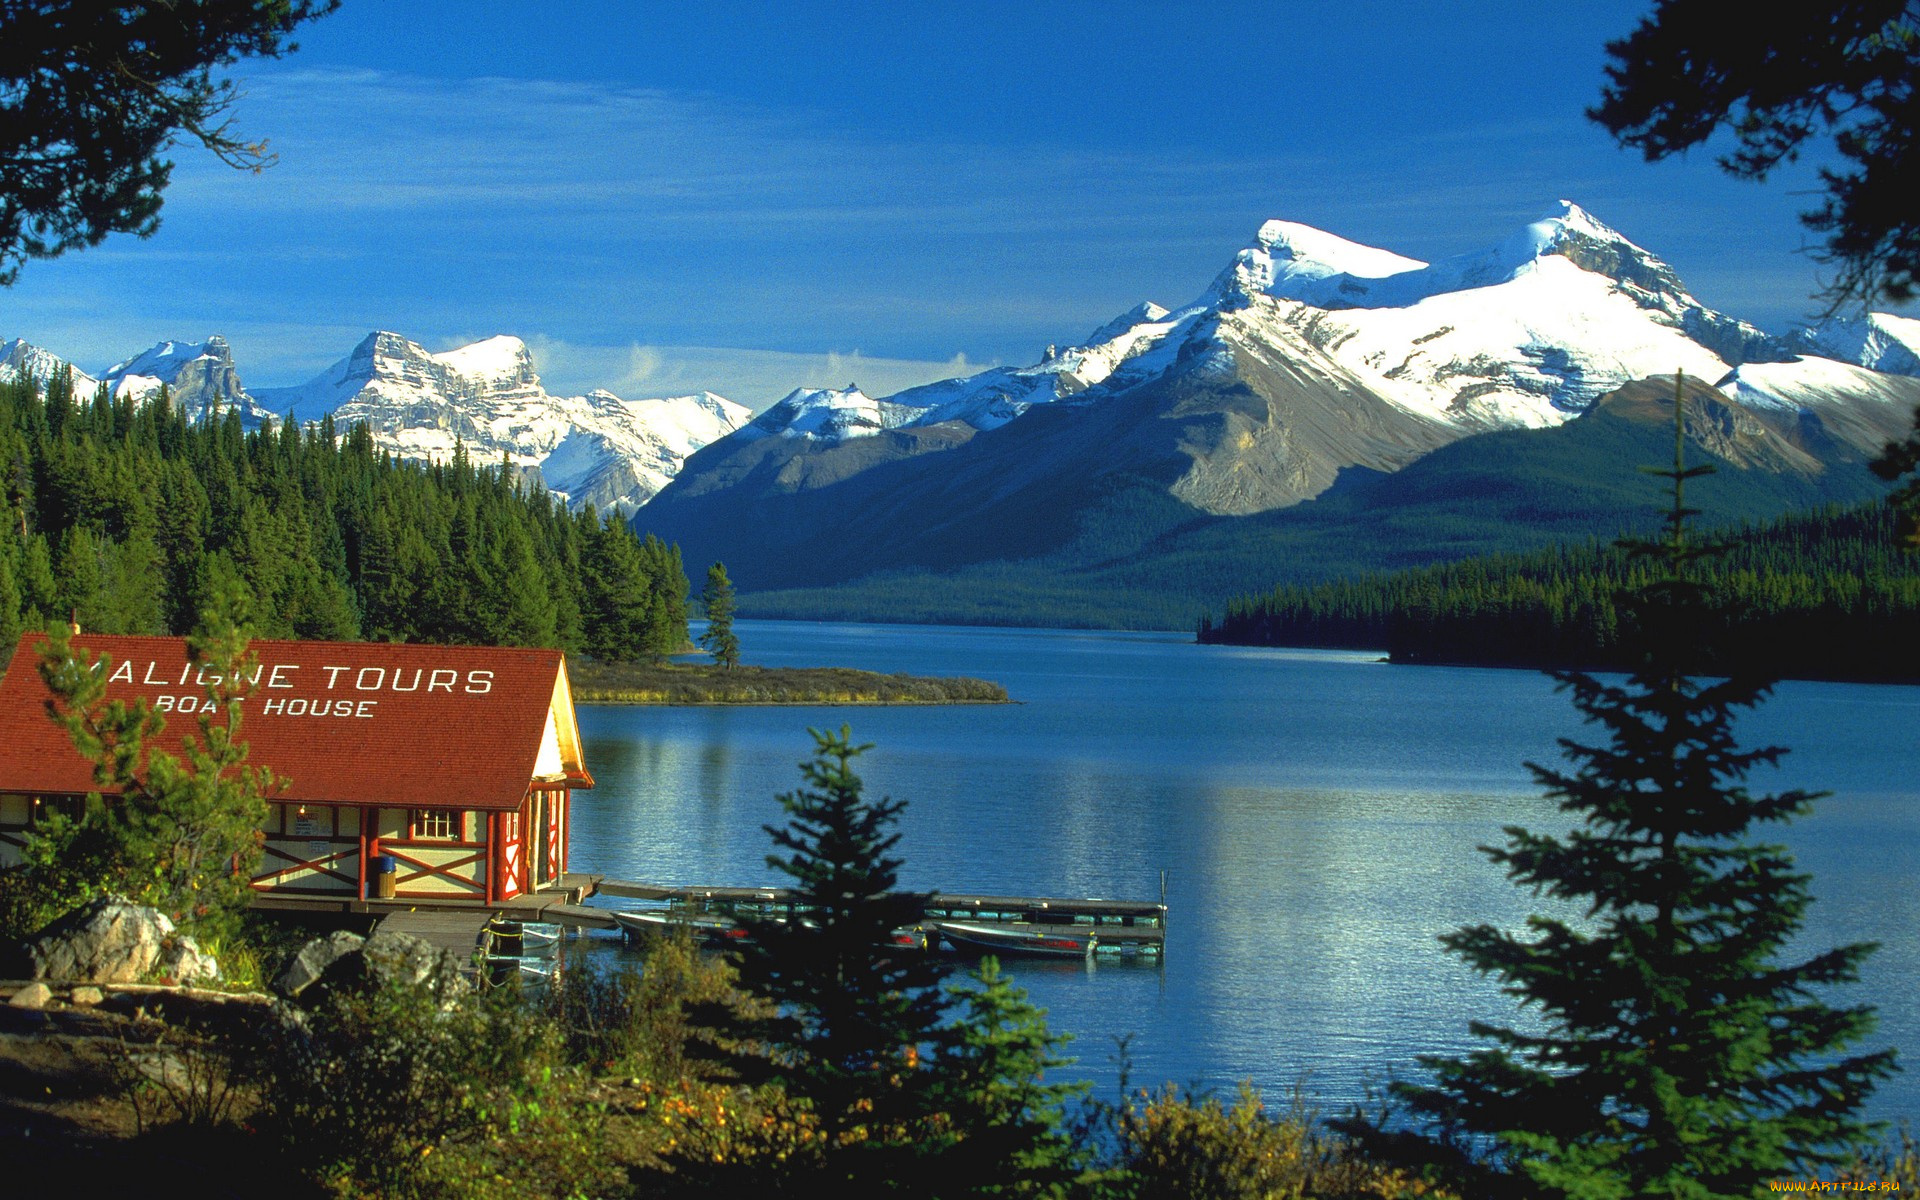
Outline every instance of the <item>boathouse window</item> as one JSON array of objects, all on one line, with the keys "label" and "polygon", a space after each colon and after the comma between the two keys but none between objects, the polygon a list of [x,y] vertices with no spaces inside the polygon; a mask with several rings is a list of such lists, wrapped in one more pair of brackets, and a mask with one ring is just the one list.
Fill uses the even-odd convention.
[{"label": "boathouse window", "polygon": [[54,815],[63,816],[70,820],[79,820],[84,817],[86,806],[84,797],[74,796],[35,796],[31,802],[31,818],[34,825]]},{"label": "boathouse window", "polygon": [[281,809],[287,832],[296,837],[328,837],[334,833],[334,815],[331,809],[325,806],[300,804],[291,806],[283,805]]},{"label": "boathouse window", "polygon": [[438,810],[429,809],[414,811],[414,834],[415,838],[454,840],[460,832],[456,813],[451,810]]}]

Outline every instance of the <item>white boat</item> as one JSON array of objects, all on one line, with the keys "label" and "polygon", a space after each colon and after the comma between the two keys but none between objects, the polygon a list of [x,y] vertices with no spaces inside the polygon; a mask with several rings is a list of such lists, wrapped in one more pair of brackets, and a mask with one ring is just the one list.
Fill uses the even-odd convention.
[{"label": "white boat", "polygon": [[723,945],[745,939],[748,935],[746,930],[730,918],[709,914],[657,910],[653,911],[618,911],[613,914],[623,931],[630,935],[642,934],[665,935],[684,929],[690,931],[696,939],[706,944]]},{"label": "white boat", "polygon": [[1040,927],[954,922],[935,922],[928,928],[943,937],[957,950],[968,953],[1052,957],[1085,957],[1094,953],[1099,940],[1092,929],[1072,926]]}]

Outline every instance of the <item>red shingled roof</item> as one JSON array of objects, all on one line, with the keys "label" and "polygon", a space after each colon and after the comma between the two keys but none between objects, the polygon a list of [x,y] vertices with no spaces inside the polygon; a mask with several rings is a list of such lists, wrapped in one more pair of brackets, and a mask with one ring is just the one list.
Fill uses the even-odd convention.
[{"label": "red shingled roof", "polygon": [[[554,650],[255,640],[250,647],[261,667],[259,685],[243,706],[240,739],[250,744],[249,765],[267,767],[292,781],[279,798],[296,802],[511,810],[518,807],[532,780],[550,710],[558,703],[570,708],[560,719],[573,728],[562,653]],[[49,695],[36,669],[42,634],[23,636],[0,688],[0,793],[77,794],[95,790],[90,767],[44,710]],[[143,698],[163,709],[204,700],[204,688],[193,679],[183,638],[88,635],[74,638],[75,651],[111,656],[110,700]],[[198,730],[192,717],[172,712],[158,745],[177,754],[181,735]],[[569,782],[592,786],[579,761],[564,763]]]}]

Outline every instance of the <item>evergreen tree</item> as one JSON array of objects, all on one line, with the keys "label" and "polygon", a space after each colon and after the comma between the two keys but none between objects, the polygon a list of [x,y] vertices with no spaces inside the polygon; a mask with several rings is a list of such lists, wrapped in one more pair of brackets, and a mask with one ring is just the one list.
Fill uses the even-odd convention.
[{"label": "evergreen tree", "polygon": [[0,286],[11,285],[25,261],[98,244],[111,232],[152,235],[173,164],[163,156],[180,141],[196,140],[231,167],[258,170],[274,162],[264,145],[236,137],[226,115],[238,96],[236,84],[214,74],[245,56],[279,57],[294,47],[289,35],[301,24],[332,10],[339,0],[180,0],[158,5],[21,3],[0,7],[0,37],[9,47],[0,82]]},{"label": "evergreen tree", "polygon": [[42,391],[31,378],[0,383],[0,511],[21,619],[30,627],[77,612],[84,628],[102,632],[184,632],[211,595],[238,577],[253,602],[261,635],[549,645],[628,661],[677,653],[687,645],[687,584],[676,547],[636,536],[623,522],[567,512],[544,491],[519,485],[503,468],[475,468],[461,451],[448,463],[431,466],[374,454],[364,427],[336,440],[325,427],[303,431],[290,421],[246,432],[232,410],[193,425],[160,394],[140,404],[101,393],[78,405],[64,376]]},{"label": "evergreen tree", "polygon": [[156,635],[166,632],[165,582],[161,552],[146,528],[135,528],[107,554],[104,575],[104,601],[109,617],[102,629],[118,633]]},{"label": "evergreen tree", "polygon": [[169,461],[161,478],[157,541],[166,566],[167,629],[189,628],[200,608],[193,598],[193,584],[206,543],[210,522],[208,494],[185,462]]},{"label": "evergreen tree", "polygon": [[700,645],[709,652],[717,664],[729,669],[737,665],[739,660],[739,642],[733,631],[734,590],[723,563],[716,562],[708,570],[702,596],[708,626],[699,639]]},{"label": "evergreen tree", "polygon": [[4,659],[11,654],[22,630],[22,597],[15,580],[16,571],[9,545],[0,544],[0,672],[6,669]]},{"label": "evergreen tree", "polygon": [[798,1152],[716,1162],[676,1160],[675,1180],[693,1194],[802,1196],[1057,1197],[1066,1195],[1083,1167],[1084,1149],[1064,1128],[1063,1107],[1084,1085],[1047,1083],[1044,1074],[1067,1063],[1040,1010],[988,958],[968,981],[943,992],[944,963],[916,947],[899,945],[895,931],[922,920],[926,896],[896,892],[900,860],[891,856],[900,801],[867,802],[852,762],[869,747],[854,745],[845,726],[837,734],[812,731],[817,754],[801,767],[807,786],[779,798],[789,823],[765,828],[780,851],[767,862],[794,880],[795,919],[750,921],[739,951],[738,985],[759,1003],[746,1006],[704,1005],[691,1015],[711,1036],[702,1044],[741,1081],[776,1085],[810,1132]]},{"label": "evergreen tree", "polygon": [[1582,920],[1533,915],[1521,935],[1481,924],[1442,937],[1447,948],[1538,1014],[1539,1032],[1475,1023],[1490,1045],[1461,1059],[1425,1059],[1437,1082],[1396,1089],[1403,1100],[1435,1126],[1434,1157],[1466,1175],[1462,1194],[1540,1197],[1746,1197],[1773,1180],[1838,1161],[1872,1133],[1857,1115],[1874,1082],[1892,1070],[1892,1051],[1843,1057],[1873,1026],[1871,1009],[1830,1007],[1817,997],[1826,986],[1852,981],[1871,946],[1850,944],[1796,963],[1780,961],[1812,898],[1784,848],[1748,840],[1753,827],[1804,813],[1816,796],[1800,790],[1755,797],[1743,782],[1753,768],[1774,763],[1781,748],[1741,749],[1734,736],[1734,715],[1763,701],[1766,683],[1693,678],[1691,648],[1717,614],[1688,565],[1714,549],[1689,543],[1683,484],[1704,469],[1686,467],[1677,396],[1676,439],[1673,496],[1664,540],[1635,547],[1659,566],[1661,576],[1624,599],[1644,651],[1641,664],[1623,685],[1572,672],[1556,675],[1584,716],[1607,734],[1594,744],[1563,740],[1570,769],[1529,768],[1580,826],[1564,838],[1508,827],[1506,848],[1486,851],[1516,883],[1580,908]]},{"label": "evergreen tree", "polygon": [[[689,587],[678,546],[671,546],[649,533],[640,545],[640,559],[647,590],[642,648],[648,658],[658,662],[690,646],[688,638],[689,610]],[[622,528],[630,539],[633,535],[631,528],[622,521]]]},{"label": "evergreen tree", "polygon": [[493,627],[493,640],[505,645],[549,647],[558,645],[557,610],[546,584],[548,578],[537,558],[532,540],[523,525],[507,522],[493,545],[490,570],[496,587],[497,620]]},{"label": "evergreen tree", "polygon": [[1589,116],[1651,161],[1686,152],[1723,131],[1733,137],[1732,149],[1717,160],[1730,175],[1758,180],[1798,157],[1807,142],[1831,137],[1831,164],[1819,168],[1824,203],[1801,217],[1805,226],[1827,238],[1817,256],[1837,271],[1826,290],[1836,309],[1846,303],[1910,299],[1920,281],[1920,220],[1907,200],[1915,167],[1916,82],[1920,82],[1920,13],[1909,0],[1838,0],[1780,8],[1767,19],[1729,27],[1727,7],[1718,0],[1656,0],[1652,11],[1627,37],[1608,43],[1607,88]]},{"label": "evergreen tree", "polygon": [[331,573],[317,567],[309,561],[297,559],[289,565],[281,615],[294,637],[323,640],[353,640],[360,636],[359,618],[347,587]]},{"label": "evergreen tree", "polygon": [[601,661],[637,661],[648,656],[647,634],[653,586],[641,557],[641,550],[617,512],[602,519],[590,537],[583,558],[587,595],[587,651]]},{"label": "evergreen tree", "polygon": [[1082,1170],[1084,1152],[1063,1127],[1065,1106],[1086,1092],[1084,1083],[1058,1084],[1045,1082],[1045,1072],[1071,1064],[1058,1054],[1068,1039],[1047,1029],[1044,1010],[1034,1007],[989,956],[965,983],[950,990],[961,1010],[946,1032],[934,1065],[947,1136],[931,1173],[941,1182],[927,1194],[962,1196],[1053,1196],[1062,1195]]},{"label": "evergreen tree", "polygon": [[19,585],[24,620],[29,627],[37,627],[60,614],[58,589],[48,542],[44,535],[36,533],[28,538],[21,556]]},{"label": "evergreen tree", "polygon": [[913,1163],[929,1148],[924,1123],[940,1101],[934,1073],[921,1067],[921,1059],[941,1037],[942,1018],[951,1002],[939,987],[946,970],[939,959],[894,942],[894,930],[920,920],[926,897],[896,892],[900,860],[890,856],[900,837],[889,830],[904,805],[890,799],[868,801],[852,764],[869,746],[854,745],[845,726],[837,733],[815,731],[816,755],[801,767],[806,786],[778,798],[789,823],[765,828],[779,851],[767,863],[793,880],[794,898],[804,919],[752,921],[739,955],[739,985],[769,1005],[759,1017],[705,1014],[751,1050],[736,1051],[726,1061],[742,1079],[780,1084],[789,1098],[809,1108],[821,1134],[818,1187],[845,1189],[814,1194],[872,1195],[914,1176]]},{"label": "evergreen tree", "polygon": [[56,813],[36,826],[23,850],[24,863],[0,878],[0,910],[15,937],[102,893],[118,892],[165,911],[179,925],[218,937],[229,933],[252,896],[250,881],[259,858],[268,798],[282,783],[269,771],[244,765],[248,747],[237,739],[243,701],[259,671],[246,652],[245,602],[231,591],[206,616],[203,630],[188,640],[191,660],[209,667],[208,702],[195,719],[198,733],[181,738],[181,756],[156,746],[167,722],[142,699],[130,704],[104,699],[110,662],[76,656],[67,633],[56,624],[41,651],[40,672],[55,700],[50,716],[67,731],[76,749],[95,764],[95,782],[118,793],[109,799],[93,794],[78,820]]},{"label": "evergreen tree", "polygon": [[85,525],[75,525],[69,529],[62,543],[57,566],[57,606],[51,616],[61,620],[71,619],[96,632],[114,632],[107,604],[107,594],[101,559],[101,545]]}]

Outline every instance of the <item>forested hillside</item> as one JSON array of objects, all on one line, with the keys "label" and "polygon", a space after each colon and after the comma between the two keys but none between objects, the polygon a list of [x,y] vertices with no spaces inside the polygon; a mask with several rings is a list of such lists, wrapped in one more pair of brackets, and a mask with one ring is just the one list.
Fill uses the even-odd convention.
[{"label": "forested hillside", "polygon": [[60,377],[44,390],[27,380],[0,385],[0,654],[9,653],[21,631],[70,616],[91,632],[180,633],[191,628],[205,599],[229,580],[250,592],[260,636],[555,646],[617,662],[659,656],[686,644],[688,587],[677,547],[635,535],[617,515],[572,514],[503,470],[472,464],[461,452],[445,465],[402,463],[374,450],[363,426],[338,437],[330,420],[302,431],[295,423],[245,433],[237,413],[192,426],[163,393],[145,403],[75,395]]},{"label": "forested hillside", "polygon": [[[1201,619],[1202,642],[1386,649],[1395,661],[1463,663],[1532,667],[1626,667],[1633,642],[1615,600],[1619,592],[1649,583],[1651,569],[1614,544],[1596,539],[1523,554],[1491,555],[1417,570],[1370,574],[1312,586],[1287,586],[1232,601],[1221,620]],[[1897,545],[1894,514],[1882,503],[1799,514],[1721,532],[1729,552],[1702,560],[1694,569],[1716,591],[1723,618],[1709,649],[1721,670],[1752,670],[1783,677],[1882,680],[1920,680],[1920,558]]]}]

